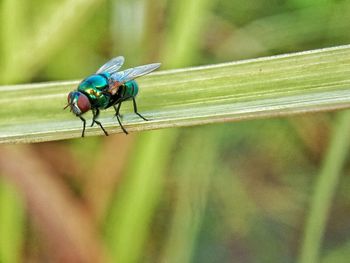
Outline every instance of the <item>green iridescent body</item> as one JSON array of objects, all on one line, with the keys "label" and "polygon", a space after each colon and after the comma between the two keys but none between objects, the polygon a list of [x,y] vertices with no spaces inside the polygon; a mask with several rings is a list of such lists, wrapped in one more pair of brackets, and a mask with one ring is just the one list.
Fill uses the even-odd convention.
[{"label": "green iridescent body", "polygon": [[95,124],[99,125],[107,137],[108,134],[102,125],[100,121],[97,120],[101,110],[113,107],[115,111],[115,116],[121,128],[125,134],[128,134],[127,130],[123,127],[121,120],[120,109],[123,101],[132,100],[133,103],[134,113],[144,120],[149,121],[138,112],[135,98],[138,93],[139,89],[138,85],[134,79],[147,74],[159,68],[160,63],[154,63],[130,68],[122,71],[118,71],[124,63],[124,56],[119,56],[110,60],[100,67],[95,74],[91,75],[86,78],[78,85],[77,89],[70,92],[67,97],[68,103],[65,108],[70,107],[70,109],[83,123],[82,138],[84,134],[86,126],[86,120],[82,115],[91,110],[93,116],[92,120],[91,127]]},{"label": "green iridescent body", "polygon": [[107,92],[109,87],[109,74],[104,73],[102,74],[95,74],[88,77],[82,81],[79,85],[77,90],[87,96],[93,108],[100,109],[105,109],[120,102],[132,99],[134,97],[137,95],[139,89],[136,81],[132,80],[125,83],[118,87],[118,91],[113,96],[111,93]]}]

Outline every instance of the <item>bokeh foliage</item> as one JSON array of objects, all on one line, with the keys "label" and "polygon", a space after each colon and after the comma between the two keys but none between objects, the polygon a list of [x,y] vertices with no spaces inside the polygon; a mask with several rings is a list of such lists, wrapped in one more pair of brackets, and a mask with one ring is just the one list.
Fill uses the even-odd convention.
[{"label": "bokeh foliage", "polygon": [[[349,112],[338,112],[225,124],[150,132],[125,136],[96,137],[30,145],[0,147],[0,166],[4,176],[0,189],[0,262],[54,262],[58,261],[73,262],[119,262],[297,262],[347,262],[349,242],[349,174],[348,156]],[[229,61],[339,45],[349,43],[349,1],[325,1],[298,0],[278,1],[183,0],[173,1],[151,0],[118,1],[86,0],[44,1],[2,0],[1,5],[0,77],[3,84],[56,80],[79,79],[92,72],[107,59],[118,54],[124,54],[127,66],[161,60],[165,69]]]}]

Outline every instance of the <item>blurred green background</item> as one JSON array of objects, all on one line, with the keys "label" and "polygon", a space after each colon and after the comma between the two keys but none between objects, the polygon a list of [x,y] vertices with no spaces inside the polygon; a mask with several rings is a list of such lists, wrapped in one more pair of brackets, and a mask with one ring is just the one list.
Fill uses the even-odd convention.
[{"label": "blurred green background", "polygon": [[[26,174],[13,168],[2,171],[0,186],[0,262],[272,262],[349,262],[350,256],[350,188],[348,150],[348,114],[339,112],[194,127],[170,129],[127,135],[122,134],[10,147],[0,151],[21,166]],[[164,69],[210,64],[347,44],[350,40],[350,1],[320,0],[216,0],[128,0],[67,0],[63,1],[43,0],[1,0],[0,5],[0,81],[4,84],[80,79],[92,73],[111,57],[122,55],[126,58],[125,68],[152,62],[161,62]],[[323,212],[320,216],[309,214],[312,209]]]}]

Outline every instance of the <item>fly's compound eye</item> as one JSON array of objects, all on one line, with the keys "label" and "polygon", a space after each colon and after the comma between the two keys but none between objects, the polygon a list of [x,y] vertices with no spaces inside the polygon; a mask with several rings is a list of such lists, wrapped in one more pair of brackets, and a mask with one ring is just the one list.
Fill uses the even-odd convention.
[{"label": "fly's compound eye", "polygon": [[91,109],[91,104],[89,100],[85,94],[80,93],[77,99],[77,103],[76,104],[80,111],[81,111],[80,114],[84,113]]},{"label": "fly's compound eye", "polygon": [[79,115],[80,115],[86,112],[91,109],[91,105],[89,100],[86,95],[80,92],[76,91],[73,91],[69,93],[67,99],[68,100],[68,104],[66,107],[70,106],[71,110],[74,114]]}]

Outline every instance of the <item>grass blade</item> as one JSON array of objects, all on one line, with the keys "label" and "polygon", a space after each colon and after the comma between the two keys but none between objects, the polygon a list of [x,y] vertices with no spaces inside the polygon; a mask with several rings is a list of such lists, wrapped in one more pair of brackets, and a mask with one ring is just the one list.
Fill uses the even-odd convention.
[{"label": "grass blade", "polygon": [[[299,113],[340,109],[350,107],[350,45],[297,53],[215,65],[159,72],[140,78],[141,95],[138,99],[138,110],[151,121],[145,122],[132,113],[132,105],[128,103],[123,104],[124,122],[126,128],[130,131],[137,131],[163,128],[195,125],[276,116],[281,116]],[[62,109],[66,102],[67,93],[76,87],[78,83],[73,81],[0,87],[2,94],[1,102],[3,106],[0,111],[0,143],[34,142],[80,137],[82,125],[79,119],[75,118],[69,111],[64,112]],[[101,114],[101,121],[110,133],[121,132],[113,113],[113,108]],[[98,127],[87,128],[87,135],[103,134]]]}]

